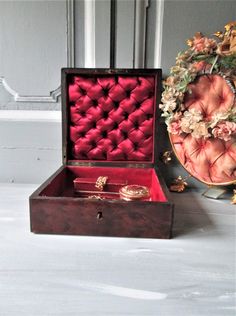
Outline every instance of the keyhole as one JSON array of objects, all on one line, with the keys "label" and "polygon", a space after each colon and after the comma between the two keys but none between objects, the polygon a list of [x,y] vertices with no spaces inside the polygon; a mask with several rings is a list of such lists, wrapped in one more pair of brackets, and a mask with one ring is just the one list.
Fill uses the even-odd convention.
[{"label": "keyhole", "polygon": [[101,211],[100,210],[97,214],[97,219],[100,220],[103,218],[103,215]]}]

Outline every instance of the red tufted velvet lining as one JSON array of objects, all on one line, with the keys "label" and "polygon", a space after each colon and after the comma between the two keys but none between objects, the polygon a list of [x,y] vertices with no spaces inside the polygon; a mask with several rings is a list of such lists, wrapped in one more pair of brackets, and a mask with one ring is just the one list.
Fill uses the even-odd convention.
[{"label": "red tufted velvet lining", "polygon": [[[170,137],[177,156],[180,161],[190,174],[202,181],[211,184],[222,184],[234,181],[236,181],[236,138],[226,142],[222,140],[213,138],[205,139],[199,139],[193,138],[190,134],[185,136],[179,136],[170,134]],[[189,108],[194,108],[202,112],[207,120],[216,112],[224,112],[232,106],[234,98],[234,94],[224,79],[218,75],[205,75],[198,78],[196,82],[190,85],[192,92],[186,96],[185,105]]]},{"label": "red tufted velvet lining", "polygon": [[154,111],[155,97],[155,80],[154,76],[120,76],[122,75],[90,76],[81,75],[79,76],[72,76],[68,85],[68,100],[70,119],[69,123],[70,127],[71,155],[71,159],[84,160],[119,161],[153,161],[153,135],[155,115]]}]

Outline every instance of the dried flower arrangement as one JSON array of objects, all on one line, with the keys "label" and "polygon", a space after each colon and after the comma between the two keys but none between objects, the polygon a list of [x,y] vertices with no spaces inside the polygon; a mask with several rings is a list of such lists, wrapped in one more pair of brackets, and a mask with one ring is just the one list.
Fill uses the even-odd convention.
[{"label": "dried flower arrangement", "polygon": [[187,41],[189,49],[184,52],[179,53],[176,59],[176,65],[171,68],[170,75],[164,82],[164,90],[161,101],[160,108],[163,112],[162,116],[165,117],[165,121],[168,127],[169,133],[176,134],[190,134],[196,138],[204,137],[205,138],[212,137],[221,139],[227,141],[236,136],[236,98],[235,96],[231,108],[226,112],[217,112],[212,116],[210,120],[205,120],[201,112],[194,109],[187,109],[184,105],[185,92],[191,93],[189,86],[198,76],[206,74],[217,74],[223,77],[226,81],[235,95],[236,79],[236,21],[226,24],[224,32],[215,32],[216,40],[211,38],[204,37],[201,33],[196,33],[195,36]]}]

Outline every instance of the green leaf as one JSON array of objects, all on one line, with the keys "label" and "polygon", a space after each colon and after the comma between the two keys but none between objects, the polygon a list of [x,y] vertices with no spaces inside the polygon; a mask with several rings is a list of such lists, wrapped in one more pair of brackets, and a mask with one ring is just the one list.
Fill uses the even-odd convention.
[{"label": "green leaf", "polygon": [[194,56],[193,59],[194,60],[198,61],[205,60],[210,57],[207,55],[196,55],[198,56]]},{"label": "green leaf", "polygon": [[221,57],[221,59],[219,61],[220,66],[222,66],[222,67],[227,69],[236,68],[236,53],[234,54],[229,56],[225,56]]},{"label": "green leaf", "polygon": [[206,60],[207,63],[212,64],[213,64],[216,58],[215,56],[211,56],[213,57],[208,57]]}]

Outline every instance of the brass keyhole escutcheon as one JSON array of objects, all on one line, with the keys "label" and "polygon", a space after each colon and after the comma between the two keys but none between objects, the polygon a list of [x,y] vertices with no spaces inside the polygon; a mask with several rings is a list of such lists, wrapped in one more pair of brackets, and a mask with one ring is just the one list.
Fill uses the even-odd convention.
[{"label": "brass keyhole escutcheon", "polygon": [[103,215],[101,211],[98,211],[97,214],[97,220],[102,220],[103,219]]}]

